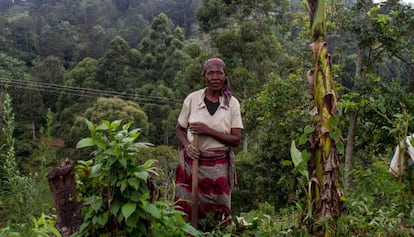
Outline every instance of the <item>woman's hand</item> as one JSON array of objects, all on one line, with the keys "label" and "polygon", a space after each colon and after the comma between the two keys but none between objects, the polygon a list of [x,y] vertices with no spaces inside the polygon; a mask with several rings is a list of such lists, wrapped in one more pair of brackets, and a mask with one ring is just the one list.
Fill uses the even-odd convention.
[{"label": "woman's hand", "polygon": [[190,143],[190,144],[187,145],[185,149],[188,156],[193,159],[199,159],[200,153],[200,151]]},{"label": "woman's hand", "polygon": [[196,123],[191,123],[189,128],[192,134],[197,135],[209,135],[211,130],[206,124],[199,122],[194,122]]}]

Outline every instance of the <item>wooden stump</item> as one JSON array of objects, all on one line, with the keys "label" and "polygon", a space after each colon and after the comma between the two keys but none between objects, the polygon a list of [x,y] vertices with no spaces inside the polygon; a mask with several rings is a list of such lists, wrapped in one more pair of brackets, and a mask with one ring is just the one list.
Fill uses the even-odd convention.
[{"label": "wooden stump", "polygon": [[59,230],[63,237],[68,237],[73,233],[78,231],[80,226],[82,223],[82,219],[80,211],[81,205],[77,200],[77,194],[75,176],[74,161],[67,158],[58,166],[49,171],[47,175],[48,180],[55,204],[56,209],[57,213],[57,217],[56,228]]}]

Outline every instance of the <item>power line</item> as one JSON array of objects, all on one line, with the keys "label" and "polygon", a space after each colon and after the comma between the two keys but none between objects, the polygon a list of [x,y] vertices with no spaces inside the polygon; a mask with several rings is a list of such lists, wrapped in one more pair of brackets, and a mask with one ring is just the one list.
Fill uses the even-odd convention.
[{"label": "power line", "polygon": [[122,92],[112,91],[78,87],[48,83],[39,82],[24,80],[5,78],[0,77],[0,84],[1,84],[15,88],[25,89],[38,91],[50,93],[71,95],[75,96],[95,98],[102,97],[115,97],[130,100],[136,101],[143,104],[154,105],[174,105],[179,104],[182,102],[176,99],[152,96],[145,96],[141,95]]}]

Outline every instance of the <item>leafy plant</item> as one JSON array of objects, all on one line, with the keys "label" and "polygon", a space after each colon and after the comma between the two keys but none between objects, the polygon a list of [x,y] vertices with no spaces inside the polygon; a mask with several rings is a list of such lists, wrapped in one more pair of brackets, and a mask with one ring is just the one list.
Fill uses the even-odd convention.
[{"label": "leafy plant", "polygon": [[121,120],[110,122],[104,119],[101,124],[96,126],[86,119],[90,133],[90,137],[82,139],[77,143],[77,148],[97,147],[92,153],[92,158],[87,161],[80,161],[76,169],[80,178],[79,189],[81,193],[80,198],[84,205],[82,212],[83,220],[80,231],[74,236],[149,236],[153,233],[163,233],[167,236],[185,236],[185,234],[191,234],[195,236],[199,234],[191,225],[185,222],[180,212],[176,211],[172,206],[154,200],[154,191],[153,177],[158,175],[153,165],[156,160],[150,159],[142,163],[137,149],[147,147],[151,144],[136,141],[140,134],[140,129],[129,130],[131,122],[121,126]]},{"label": "leafy plant", "polygon": [[33,226],[32,230],[36,237],[47,237],[51,236],[51,234],[56,237],[60,237],[62,236],[59,231],[55,228],[55,224],[56,220],[52,217],[44,214],[43,212],[40,217],[37,219],[34,217],[32,217]]},{"label": "leafy plant", "polygon": [[30,224],[32,227],[26,231],[28,224],[13,224],[9,223],[6,227],[0,229],[0,237],[15,237],[26,236],[47,237],[52,236],[58,237],[62,236],[60,232],[55,228],[55,223],[56,221],[54,217],[42,213],[37,219],[32,215]]},{"label": "leafy plant", "polygon": [[[6,141],[4,145],[1,146],[0,155],[0,159],[2,166],[2,171],[5,175],[4,180],[0,180],[6,185],[1,185],[2,187],[0,195],[0,216],[2,219],[17,223],[29,223],[29,217],[28,212],[30,213],[31,210],[32,198],[28,193],[33,190],[32,180],[29,177],[21,176],[17,164],[15,153],[15,144],[16,140],[13,136],[15,120],[12,106],[11,105],[11,99],[9,95],[5,93],[5,97],[3,111],[3,121],[5,125],[2,129]],[[4,214],[6,218],[2,218]]]},{"label": "leafy plant", "polygon": [[401,187],[399,181],[388,173],[388,160],[385,160],[381,157],[377,157],[378,161],[374,163],[371,168],[366,168],[357,166],[354,172],[355,181],[357,185],[355,185],[356,189],[344,202],[345,213],[338,221],[337,225],[338,229],[338,236],[411,236],[414,234],[413,229],[413,210],[412,203],[407,203],[401,202],[397,191],[399,188],[407,188],[408,183],[402,183],[406,187]]}]

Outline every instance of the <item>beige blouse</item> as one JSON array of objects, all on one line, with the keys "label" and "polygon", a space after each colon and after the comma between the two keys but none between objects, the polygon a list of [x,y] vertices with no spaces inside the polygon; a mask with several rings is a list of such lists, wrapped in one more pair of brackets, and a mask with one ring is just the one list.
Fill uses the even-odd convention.
[{"label": "beige blouse", "polygon": [[[238,128],[243,129],[243,126],[241,117],[239,101],[233,96],[231,97],[229,106],[224,105],[224,96],[220,96],[220,105],[215,113],[212,115],[208,112],[207,107],[204,101],[205,93],[206,88],[193,92],[187,96],[183,103],[182,109],[178,118],[178,123],[184,128],[188,128],[190,123],[197,122],[201,122],[213,129],[227,134],[231,134],[231,128]],[[226,145],[209,136],[199,136],[199,149],[203,151],[208,149],[221,148],[225,147]],[[193,136],[189,130],[187,130],[187,138],[189,142],[192,142]]]}]

